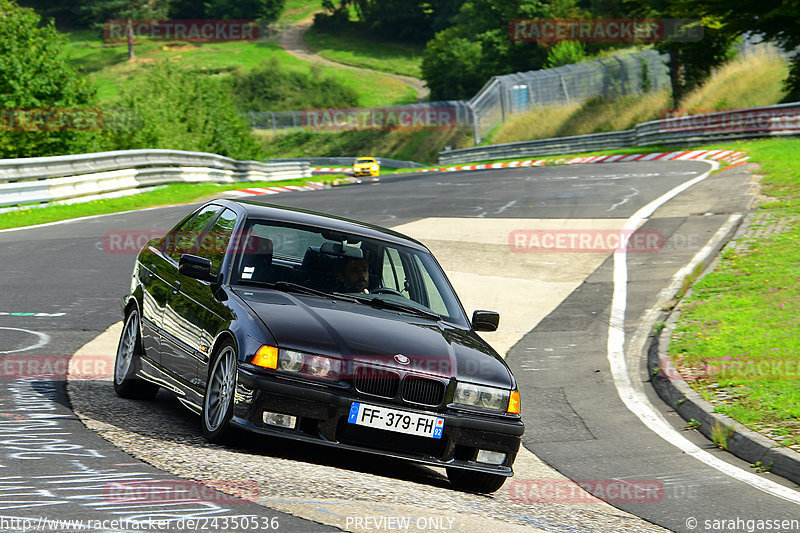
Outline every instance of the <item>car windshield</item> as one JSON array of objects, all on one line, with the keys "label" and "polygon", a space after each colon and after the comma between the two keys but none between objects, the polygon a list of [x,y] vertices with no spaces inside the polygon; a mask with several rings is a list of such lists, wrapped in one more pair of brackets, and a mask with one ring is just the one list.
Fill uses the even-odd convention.
[{"label": "car windshield", "polygon": [[363,159],[358,159],[356,160],[356,164],[366,164],[375,163],[377,162],[373,159],[367,158],[361,158]]},{"label": "car windshield", "polygon": [[241,237],[236,258],[233,263],[233,283],[259,285],[309,294],[352,295],[351,300],[383,308],[411,312],[423,316],[433,313],[446,320],[462,325],[468,323],[455,294],[441,269],[429,252],[381,240],[305,226],[297,226],[272,221],[250,220],[247,224]]}]

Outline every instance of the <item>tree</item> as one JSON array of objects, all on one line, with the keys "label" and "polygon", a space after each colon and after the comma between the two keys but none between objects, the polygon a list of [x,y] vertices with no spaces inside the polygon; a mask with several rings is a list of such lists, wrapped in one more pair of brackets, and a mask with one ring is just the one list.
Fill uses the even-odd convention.
[{"label": "tree", "polygon": [[[461,7],[459,12],[453,19],[453,26],[439,33],[427,44],[423,57],[422,72],[427,84],[431,91],[431,99],[471,98],[493,76],[522,71],[543,68],[547,57],[547,50],[537,43],[513,42],[508,33],[509,23],[515,19],[549,17],[556,16],[551,5],[535,0],[468,0]],[[570,0],[557,4],[562,11],[557,12],[557,16],[566,16],[569,10],[563,6],[572,5]]]},{"label": "tree", "polygon": [[98,27],[112,20],[126,20],[127,27],[128,61],[135,59],[133,25],[133,20],[162,20],[167,18],[171,0],[87,0],[82,9]]},{"label": "tree", "polygon": [[276,21],[284,9],[285,0],[211,0],[205,4],[206,14],[209,18],[224,19],[262,19],[272,22]]},{"label": "tree", "polygon": [[169,11],[169,18],[175,20],[194,20],[206,18],[205,3],[203,0],[171,0]]},{"label": "tree", "polygon": [[460,36],[458,28],[449,28],[438,33],[427,45],[424,52],[422,66],[422,73],[430,92],[430,100],[468,99],[472,97],[486,80],[479,68],[482,58],[482,51],[481,44]]},{"label": "tree", "polygon": [[40,16],[30,9],[20,7],[11,0],[0,0],[0,108],[3,112],[0,128],[0,157],[5,158],[43,156],[92,151],[97,148],[97,131],[77,131],[70,122],[26,124],[19,123],[20,117],[30,117],[33,109],[67,110],[59,115],[62,119],[80,113],[77,108],[87,108],[94,104],[95,88],[72,67],[62,51],[65,41],[56,29],[52,20],[43,23]]},{"label": "tree", "polygon": [[[762,36],[765,40],[773,42],[788,52],[793,52],[800,44],[800,11],[796,0],[771,0],[767,2],[760,2],[753,0],[685,0],[688,7],[696,17],[711,18],[720,21],[720,31],[732,36],[738,36],[752,33]],[[790,98],[800,98],[800,56],[795,54],[790,64],[790,72],[785,84],[790,93]]]},{"label": "tree", "polygon": [[211,77],[201,71],[189,71],[169,62],[165,62],[146,68],[143,75],[128,79],[122,88],[116,106],[130,111],[137,117],[140,127],[129,131],[112,131],[108,133],[108,140],[116,150],[155,148],[210,152],[238,159],[258,159],[261,152],[250,127],[236,107],[227,80]]},{"label": "tree", "polygon": [[[700,85],[711,76],[712,69],[731,58],[733,54],[732,47],[737,35],[725,30],[717,17],[703,15],[691,4],[697,0],[630,0],[632,15],[644,18],[662,18],[667,20],[682,19],[690,23],[683,29],[683,36],[672,36],[655,44],[655,49],[669,55],[668,63],[671,83],[673,104],[677,107],[682,99],[692,90]],[[698,27],[702,27],[702,40],[686,39],[687,35],[696,31]]]}]

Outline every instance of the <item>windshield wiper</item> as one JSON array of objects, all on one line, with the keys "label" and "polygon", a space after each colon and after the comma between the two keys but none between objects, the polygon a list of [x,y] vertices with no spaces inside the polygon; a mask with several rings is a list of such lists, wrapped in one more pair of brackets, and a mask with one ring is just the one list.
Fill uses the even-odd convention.
[{"label": "windshield wiper", "polygon": [[241,282],[260,285],[269,288],[285,292],[294,292],[326,298],[333,298],[350,301],[356,301],[355,298],[345,294],[337,293],[329,293],[291,282],[283,281],[271,282],[267,282],[252,280],[241,280]]},{"label": "windshield wiper", "polygon": [[388,300],[383,298],[375,298],[371,299],[368,299],[370,304],[374,307],[392,309],[415,314],[423,317],[432,319],[440,322],[443,318],[438,314],[434,312],[421,309],[417,307],[392,300]]},{"label": "windshield wiper", "polygon": [[376,308],[383,308],[412,313],[426,318],[430,318],[439,321],[442,319],[441,315],[431,311],[426,310],[394,300],[390,300],[382,298],[371,298],[364,296],[334,292],[333,295],[353,300],[363,304],[366,304]]}]

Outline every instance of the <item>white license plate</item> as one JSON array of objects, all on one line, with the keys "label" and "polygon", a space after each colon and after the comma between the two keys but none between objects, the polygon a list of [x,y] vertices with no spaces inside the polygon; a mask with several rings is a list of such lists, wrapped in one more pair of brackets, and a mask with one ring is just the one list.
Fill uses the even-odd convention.
[{"label": "white license plate", "polygon": [[408,411],[393,409],[355,402],[351,406],[348,421],[353,424],[390,431],[438,439],[442,437],[444,422],[444,418],[420,414]]}]

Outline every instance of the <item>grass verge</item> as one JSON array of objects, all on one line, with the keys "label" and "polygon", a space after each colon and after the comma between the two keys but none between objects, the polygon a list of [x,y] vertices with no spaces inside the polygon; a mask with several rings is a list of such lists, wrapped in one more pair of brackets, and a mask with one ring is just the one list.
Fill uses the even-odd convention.
[{"label": "grass verge", "polygon": [[423,47],[404,44],[380,41],[356,34],[335,34],[320,31],[312,27],[305,33],[304,40],[308,48],[315,53],[329,60],[353,66],[419,78],[421,77],[421,68]]},{"label": "grass verge", "polygon": [[0,229],[15,228],[96,215],[107,214],[158,206],[190,203],[206,199],[225,191],[245,188],[293,185],[303,185],[311,181],[325,181],[318,178],[303,178],[290,180],[259,182],[245,182],[221,185],[208,183],[192,184],[173,184],[138,194],[117,198],[105,199],[70,205],[49,205],[45,207],[34,207],[0,214]]},{"label": "grass verge", "polygon": [[738,143],[720,146],[749,152],[752,161],[760,163],[764,176],[762,180],[764,198],[756,212],[746,235],[725,249],[716,268],[693,286],[691,295],[681,302],[681,313],[670,347],[670,355],[691,386],[715,405],[715,410],[786,445],[800,450],[800,389],[797,385],[800,374],[800,251],[800,169],[796,164],[796,155],[800,149],[799,138]]}]

